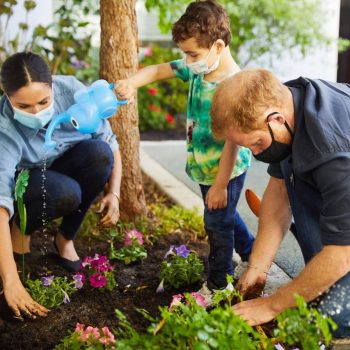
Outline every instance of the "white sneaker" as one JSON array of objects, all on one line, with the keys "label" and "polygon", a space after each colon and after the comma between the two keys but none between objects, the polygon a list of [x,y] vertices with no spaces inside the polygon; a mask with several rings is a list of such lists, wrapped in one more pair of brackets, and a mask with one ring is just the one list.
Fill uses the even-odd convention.
[{"label": "white sneaker", "polygon": [[198,291],[204,298],[206,305],[207,308],[210,307],[214,306],[214,298],[215,290],[210,290],[207,285],[207,281],[202,284],[202,286]]},{"label": "white sneaker", "polygon": [[244,273],[248,266],[248,262],[241,261],[235,268],[234,273],[234,279],[237,280],[238,280],[243,273]]}]

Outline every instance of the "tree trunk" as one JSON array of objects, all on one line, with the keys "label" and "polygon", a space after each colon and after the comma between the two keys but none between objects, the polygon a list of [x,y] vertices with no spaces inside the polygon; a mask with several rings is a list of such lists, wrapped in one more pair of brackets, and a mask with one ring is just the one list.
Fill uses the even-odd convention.
[{"label": "tree trunk", "polygon": [[[110,82],[126,78],[135,73],[138,67],[138,60],[137,56],[138,50],[137,27],[135,6],[136,0],[100,0],[101,29],[100,70],[100,77]],[[142,185],[142,180],[139,157],[139,144],[140,138],[139,134],[138,121],[137,104],[133,103],[129,105],[120,107],[116,115],[110,119],[111,126],[117,137],[119,143],[123,166],[123,173],[121,189],[121,213],[124,218],[130,219],[145,212],[146,208],[145,198]]]}]

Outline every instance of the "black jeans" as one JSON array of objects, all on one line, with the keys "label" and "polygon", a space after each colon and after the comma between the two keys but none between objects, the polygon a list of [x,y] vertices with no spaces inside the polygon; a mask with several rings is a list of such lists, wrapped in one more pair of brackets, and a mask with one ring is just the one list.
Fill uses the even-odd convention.
[{"label": "black jeans", "polygon": [[[103,141],[93,139],[81,142],[65,153],[50,166],[45,173],[46,177],[45,182],[46,195],[45,196],[47,220],[63,217],[62,223],[59,230],[68,241],[74,239],[87,211],[94,200],[103,189],[111,174],[114,162],[114,157],[109,145]],[[27,225],[26,234],[30,234],[41,227],[43,223],[43,188],[42,169],[30,169],[30,175],[29,182],[24,197],[24,201],[27,211]],[[19,220],[18,215],[15,215],[16,224],[19,225]]]}]

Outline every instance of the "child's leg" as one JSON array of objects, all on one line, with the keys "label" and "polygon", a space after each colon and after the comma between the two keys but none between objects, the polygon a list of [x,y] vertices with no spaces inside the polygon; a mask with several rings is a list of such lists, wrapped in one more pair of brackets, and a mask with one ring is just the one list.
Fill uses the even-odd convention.
[{"label": "child's leg", "polygon": [[[232,275],[234,270],[233,265],[232,258],[234,246],[234,225],[233,218],[228,215],[229,213],[226,208],[213,210],[209,211],[207,207],[205,207],[204,214],[204,221],[206,232],[208,236],[210,250],[208,260],[209,265],[208,282],[209,288],[214,289],[222,288],[226,286],[226,275],[228,274]],[[204,198],[210,186],[205,186],[201,185],[202,192]]]},{"label": "child's leg", "polygon": [[250,232],[245,223],[237,211],[236,210],[234,217],[234,226],[235,244],[235,248],[236,252],[241,256],[242,261],[248,261],[252,248],[255,239],[254,237]]},{"label": "child's leg", "polygon": [[[235,240],[239,239],[238,252],[242,254],[242,258],[245,259],[249,256],[254,239],[242,220],[236,211],[237,203],[242,190],[246,172],[230,181],[227,188],[227,207],[222,209],[213,210],[209,211],[206,205],[204,212],[204,222],[209,241],[210,248],[209,257],[209,269],[208,284],[218,288],[226,287],[226,274],[232,275],[234,270],[232,260],[233,250],[235,246]],[[210,186],[200,185],[201,190],[204,201]],[[234,221],[238,218],[237,222]]]}]

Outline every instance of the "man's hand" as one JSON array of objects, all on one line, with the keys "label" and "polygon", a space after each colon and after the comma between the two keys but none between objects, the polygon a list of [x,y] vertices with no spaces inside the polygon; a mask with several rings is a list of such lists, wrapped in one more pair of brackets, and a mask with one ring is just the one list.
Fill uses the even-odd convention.
[{"label": "man's hand", "polygon": [[236,285],[236,288],[243,296],[249,294],[256,294],[254,293],[260,294],[265,286],[267,277],[266,273],[261,270],[254,268],[252,268],[248,266],[248,267],[239,279]]},{"label": "man's hand", "polygon": [[115,82],[115,90],[119,98],[126,99],[128,100],[128,103],[132,103],[134,101],[136,93],[136,89],[130,84],[129,80],[125,79],[126,80],[119,80]]},{"label": "man's hand", "polygon": [[277,316],[279,312],[274,308],[273,297],[260,297],[262,298],[251,299],[253,300],[244,301],[233,306],[232,307],[234,313],[247,322],[249,325],[254,326],[263,324],[268,322],[272,320]]},{"label": "man's hand", "polygon": [[23,316],[29,317],[34,319],[38,316],[46,317],[49,311],[49,310],[44,307],[33,300],[29,294],[23,286],[19,278],[17,280],[9,284],[4,284],[4,293],[6,301],[9,306],[14,313],[15,317],[19,319],[23,319]]},{"label": "man's hand", "polygon": [[224,187],[213,184],[208,191],[205,200],[205,202],[209,210],[212,210],[224,208],[227,206],[227,187]]},{"label": "man's hand", "polygon": [[105,212],[105,214],[102,218],[100,222],[103,226],[105,226],[109,227],[114,225],[118,222],[120,214],[119,211],[119,200],[113,193],[109,193],[101,200],[98,212],[98,213],[102,213]]}]

